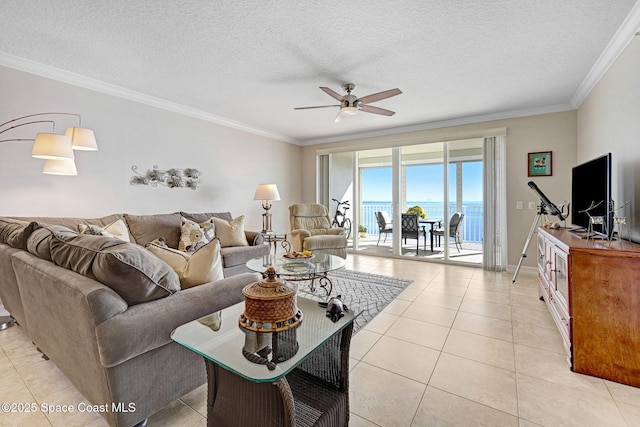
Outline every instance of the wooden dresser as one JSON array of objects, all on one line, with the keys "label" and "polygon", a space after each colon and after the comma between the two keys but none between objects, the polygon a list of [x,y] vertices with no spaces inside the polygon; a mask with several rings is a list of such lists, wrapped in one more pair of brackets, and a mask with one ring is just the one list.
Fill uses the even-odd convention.
[{"label": "wooden dresser", "polygon": [[640,246],[626,241],[613,241],[610,246],[607,241],[580,239],[563,230],[538,228],[538,240],[539,293],[544,300],[563,338],[568,362],[573,371],[631,385],[640,388]]}]

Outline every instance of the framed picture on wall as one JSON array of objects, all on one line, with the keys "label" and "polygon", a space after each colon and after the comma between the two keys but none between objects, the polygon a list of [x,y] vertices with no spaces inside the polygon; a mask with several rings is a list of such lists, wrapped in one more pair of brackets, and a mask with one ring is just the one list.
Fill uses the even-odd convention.
[{"label": "framed picture on wall", "polygon": [[528,153],[528,177],[543,176],[552,176],[552,151],[547,151],[545,152],[538,152]]}]

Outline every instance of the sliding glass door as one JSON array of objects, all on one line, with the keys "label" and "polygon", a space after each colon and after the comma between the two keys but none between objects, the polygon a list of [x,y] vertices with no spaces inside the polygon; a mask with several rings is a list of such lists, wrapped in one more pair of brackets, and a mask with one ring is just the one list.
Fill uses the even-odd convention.
[{"label": "sliding glass door", "polygon": [[443,251],[444,258],[462,262],[482,263],[483,243],[483,220],[485,209],[485,204],[483,198],[483,167],[484,163],[483,154],[483,139],[469,139],[471,140],[452,141],[447,143],[448,151],[448,196],[448,212],[445,218],[444,226],[447,244]]},{"label": "sliding glass door", "polygon": [[[400,206],[403,214],[418,212],[418,232],[422,237],[416,246],[412,244],[414,233],[403,229],[402,234],[411,238],[402,240],[402,254],[406,256],[431,256],[439,253],[435,232],[441,228],[446,209],[445,184],[445,143],[440,143],[425,144],[401,147],[401,169]],[[405,220],[405,227],[411,224]]]},{"label": "sliding glass door", "polygon": [[357,240],[353,242],[353,246],[357,249],[370,252],[378,248],[383,253],[393,252],[393,235],[392,230],[393,224],[392,219],[394,215],[393,172],[392,164],[393,158],[393,149],[388,147],[383,149],[365,150],[357,152],[355,156],[358,166],[356,173],[356,179],[359,183],[358,190],[355,198],[359,213],[358,220],[359,231]]},{"label": "sliding glass door", "polygon": [[[349,200],[353,209],[348,213],[354,225],[348,245],[352,250],[365,253],[410,257],[422,259],[450,260],[458,262],[482,263],[484,203],[483,198],[483,138],[373,149],[345,153],[331,154],[329,158],[328,175],[329,190],[324,197],[341,201]],[[412,212],[418,212],[418,231],[414,230],[403,218]],[[336,201],[330,201],[330,212],[335,212]]]}]

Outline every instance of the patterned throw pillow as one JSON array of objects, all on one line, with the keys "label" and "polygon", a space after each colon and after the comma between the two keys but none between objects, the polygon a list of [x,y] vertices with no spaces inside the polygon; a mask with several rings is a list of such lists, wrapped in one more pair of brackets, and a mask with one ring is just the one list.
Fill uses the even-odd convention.
[{"label": "patterned throw pillow", "polygon": [[80,234],[87,234],[111,237],[114,237],[126,242],[130,242],[130,238],[128,229],[126,225],[122,219],[120,219],[104,227],[88,224],[79,224],[78,227]]},{"label": "patterned throw pillow", "polygon": [[168,246],[164,237],[160,236],[152,241],[145,244],[145,248],[148,245],[152,244],[159,247],[165,248],[169,247]]},{"label": "patterned throw pillow", "polygon": [[181,236],[178,248],[180,251],[189,252],[193,252],[214,239],[215,235],[215,230],[213,218],[199,224],[184,217],[181,217]]}]

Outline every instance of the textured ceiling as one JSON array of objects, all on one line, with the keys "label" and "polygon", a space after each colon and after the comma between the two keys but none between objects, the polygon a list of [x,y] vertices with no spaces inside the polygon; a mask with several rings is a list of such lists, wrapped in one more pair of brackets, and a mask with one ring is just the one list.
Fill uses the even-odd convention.
[{"label": "textured ceiling", "polygon": [[[471,1],[454,0],[406,1],[297,1],[121,0],[97,1],[75,0],[4,0],[0,23],[0,52],[85,76],[178,105],[293,142],[305,144],[384,130],[422,125],[435,122],[521,111],[570,108],[570,101],[635,4],[635,0],[497,0]],[[356,83],[354,94],[360,97],[398,86],[404,94],[371,104],[398,112],[390,117],[361,112],[334,124],[338,108],[293,111],[294,107],[335,104],[318,86],[327,86],[342,94],[342,83]]]}]

